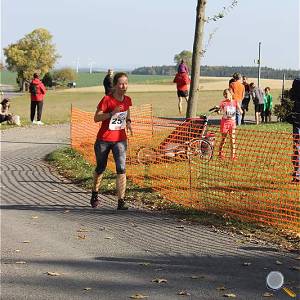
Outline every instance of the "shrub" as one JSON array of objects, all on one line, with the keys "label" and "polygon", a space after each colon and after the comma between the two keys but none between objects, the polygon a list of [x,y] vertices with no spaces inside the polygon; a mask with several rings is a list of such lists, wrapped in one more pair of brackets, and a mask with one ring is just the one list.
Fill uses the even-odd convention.
[{"label": "shrub", "polygon": [[286,121],[289,114],[291,113],[294,106],[294,101],[292,100],[291,99],[289,90],[285,90],[281,99],[281,103],[274,106],[274,115],[276,115],[278,120],[284,122]]},{"label": "shrub", "polygon": [[42,80],[43,84],[47,87],[52,87],[53,85],[53,81],[52,76],[49,72],[45,74]]}]

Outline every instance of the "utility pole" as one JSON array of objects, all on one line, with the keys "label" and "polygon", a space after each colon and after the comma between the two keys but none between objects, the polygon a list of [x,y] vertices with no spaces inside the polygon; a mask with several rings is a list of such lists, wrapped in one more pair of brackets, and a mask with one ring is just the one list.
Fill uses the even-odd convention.
[{"label": "utility pole", "polygon": [[281,99],[285,98],[284,97],[285,82],[285,73],[283,73],[282,86],[282,92]]},{"label": "utility pole", "polygon": [[258,62],[257,60],[258,68],[258,73],[257,86],[260,87],[260,83],[261,71],[261,42],[259,42],[258,53]]}]

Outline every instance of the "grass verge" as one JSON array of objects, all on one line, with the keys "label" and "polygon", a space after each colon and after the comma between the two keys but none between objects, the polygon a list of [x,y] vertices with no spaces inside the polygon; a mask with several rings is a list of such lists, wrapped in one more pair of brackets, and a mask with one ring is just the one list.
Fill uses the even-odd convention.
[{"label": "grass verge", "polygon": [[[258,240],[278,245],[280,248],[299,253],[300,245],[300,236],[294,233],[288,231],[265,226],[258,224],[243,222],[232,218],[226,214],[222,215],[199,211],[176,204],[170,202],[163,198],[159,193],[154,191],[150,188],[141,188],[128,180],[126,194],[129,201],[136,207],[151,210],[157,210],[174,215],[180,222],[185,222],[189,223],[193,222],[212,227],[214,231],[221,231],[233,235],[238,234],[243,236],[245,242],[249,241],[254,242]],[[67,147],[56,150],[48,155],[45,160],[62,175],[75,183],[85,189],[91,190],[92,186],[92,175],[94,170],[94,166],[87,162],[82,155],[70,148]],[[110,195],[115,194],[115,174],[107,170],[104,175],[101,187],[101,193]]]}]

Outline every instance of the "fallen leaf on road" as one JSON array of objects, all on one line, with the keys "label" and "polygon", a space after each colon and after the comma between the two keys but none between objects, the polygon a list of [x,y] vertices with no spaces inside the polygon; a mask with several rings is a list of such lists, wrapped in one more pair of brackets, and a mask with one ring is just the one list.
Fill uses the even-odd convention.
[{"label": "fallen leaf on road", "polygon": [[77,230],[77,232],[89,232],[89,230],[88,229],[84,229],[80,228],[82,229]]},{"label": "fallen leaf on road", "polygon": [[182,290],[178,292],[177,295],[188,296],[192,295],[185,290]]},{"label": "fallen leaf on road", "polygon": [[156,278],[152,280],[152,282],[161,283],[167,283],[167,280],[163,278]]},{"label": "fallen leaf on road", "polygon": [[15,252],[20,252],[22,250],[16,249]]},{"label": "fallen leaf on road", "polygon": [[232,298],[236,298],[236,295],[232,293],[228,293],[230,294],[224,294],[223,297]]},{"label": "fallen leaf on road", "polygon": [[273,294],[268,292],[265,292],[263,295],[263,297],[273,297]]},{"label": "fallen leaf on road", "polygon": [[28,240],[26,240],[21,243],[30,243],[30,241]]},{"label": "fallen leaf on road", "polygon": [[53,189],[52,192],[58,192],[58,190],[57,189]]},{"label": "fallen leaf on road", "polygon": [[50,276],[60,276],[61,274],[57,272],[47,272],[46,274]]},{"label": "fallen leaf on road", "polygon": [[86,239],[86,235],[82,235],[78,234],[77,239]]},{"label": "fallen leaf on road", "polygon": [[130,224],[134,227],[138,227],[138,225],[134,223],[132,223]]},{"label": "fallen leaf on road", "polygon": [[85,291],[88,291],[92,289],[89,287],[84,288]]},{"label": "fallen leaf on road", "polygon": [[14,263],[19,264],[26,264],[26,262],[24,261],[17,261]]},{"label": "fallen leaf on road", "polygon": [[33,216],[30,218],[34,219],[38,219],[38,216]]},{"label": "fallen leaf on road", "polygon": [[276,263],[278,265],[282,265],[282,262],[281,262],[277,260]]},{"label": "fallen leaf on road", "polygon": [[70,212],[70,210],[64,210],[64,213],[66,213]]},{"label": "fallen leaf on road", "polygon": [[108,236],[106,237],[105,238],[105,239],[109,239],[110,240],[114,238],[112,237]]},{"label": "fallen leaf on road", "polygon": [[143,263],[139,263],[139,265],[148,266],[151,264],[148,262],[141,262]]},{"label": "fallen leaf on road", "polygon": [[136,294],[129,297],[132,299],[143,299],[148,298],[148,296],[141,294]]}]

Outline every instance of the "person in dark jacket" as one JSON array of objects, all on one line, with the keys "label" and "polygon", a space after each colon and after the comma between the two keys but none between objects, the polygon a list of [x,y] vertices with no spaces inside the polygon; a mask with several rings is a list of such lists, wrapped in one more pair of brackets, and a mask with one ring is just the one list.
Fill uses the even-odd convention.
[{"label": "person in dark jacket", "polygon": [[[43,123],[41,120],[43,107],[43,103],[44,97],[46,93],[46,89],[44,85],[39,78],[39,75],[36,73],[34,73],[32,81],[31,81],[29,86],[29,90],[31,97],[31,104],[30,117],[32,124],[43,125]],[[35,113],[37,109],[37,121],[33,120],[35,119]]]},{"label": "person in dark jacket", "polygon": [[257,88],[253,82],[249,84],[250,90],[250,94],[252,98],[255,110],[255,118],[256,124],[259,124],[259,114],[261,118],[261,122],[263,122],[264,104],[264,93],[262,89],[258,87]]},{"label": "person in dark jacket", "polygon": [[293,125],[293,147],[294,151],[292,156],[293,172],[292,176],[293,176],[292,182],[295,183],[300,183],[300,78],[296,78],[293,82],[291,90],[289,91],[290,97],[290,99],[295,102],[294,103],[293,109],[288,121]]},{"label": "person in dark jacket", "polygon": [[113,83],[113,71],[112,69],[108,69],[107,75],[104,77],[103,84],[105,91],[105,95],[109,95],[112,91]]}]

